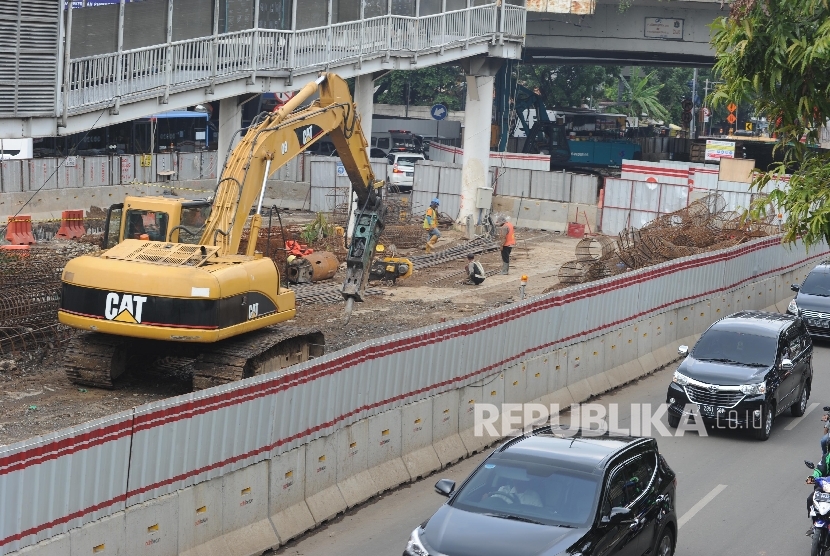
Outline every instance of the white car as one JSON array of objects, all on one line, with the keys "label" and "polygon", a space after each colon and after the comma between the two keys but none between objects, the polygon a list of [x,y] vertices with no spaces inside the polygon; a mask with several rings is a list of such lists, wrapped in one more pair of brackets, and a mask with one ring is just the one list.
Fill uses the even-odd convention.
[{"label": "white car", "polygon": [[419,153],[403,152],[392,152],[387,157],[388,164],[387,169],[387,186],[390,190],[395,191],[407,192],[412,190],[415,166],[416,161],[425,160],[424,155]]}]

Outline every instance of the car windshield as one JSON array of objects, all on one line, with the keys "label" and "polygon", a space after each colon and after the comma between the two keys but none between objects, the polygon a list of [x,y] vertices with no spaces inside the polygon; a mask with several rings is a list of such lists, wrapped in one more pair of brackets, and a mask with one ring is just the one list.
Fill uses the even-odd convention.
[{"label": "car windshield", "polygon": [[588,526],[594,515],[599,482],[597,477],[576,471],[560,468],[550,464],[496,456],[487,460],[453,498],[450,504],[460,510],[547,525],[574,527]]},{"label": "car windshield", "polygon": [[711,329],[703,335],[695,346],[692,355],[695,359],[754,366],[770,366],[774,364],[776,355],[777,339],[773,337],[766,337],[739,332],[715,329]]},{"label": "car windshield", "polygon": [[398,157],[397,162],[399,166],[414,167],[415,163],[424,159],[417,157]]},{"label": "car windshield", "polygon": [[812,272],[807,277],[798,292],[808,295],[813,295],[817,296],[830,297],[830,274],[822,272]]}]

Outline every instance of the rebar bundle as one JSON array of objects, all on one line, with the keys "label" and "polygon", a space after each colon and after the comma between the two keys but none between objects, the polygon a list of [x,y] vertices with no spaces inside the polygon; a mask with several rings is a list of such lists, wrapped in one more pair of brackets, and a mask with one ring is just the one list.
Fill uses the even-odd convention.
[{"label": "rebar bundle", "polygon": [[562,285],[582,283],[692,255],[728,248],[758,237],[764,237],[778,232],[771,215],[763,220],[750,220],[735,212],[725,210],[726,203],[722,195],[710,194],[675,212],[659,216],[639,229],[632,228],[623,230],[616,239],[606,236],[594,236],[585,238],[578,243],[576,249],[576,260],[564,263],[560,269],[558,276]]},{"label": "rebar bundle", "polygon": [[57,312],[60,302],[62,269],[71,256],[70,250],[35,247],[26,252],[0,251],[0,355],[9,355],[34,350],[69,338],[70,329],[57,323]]}]

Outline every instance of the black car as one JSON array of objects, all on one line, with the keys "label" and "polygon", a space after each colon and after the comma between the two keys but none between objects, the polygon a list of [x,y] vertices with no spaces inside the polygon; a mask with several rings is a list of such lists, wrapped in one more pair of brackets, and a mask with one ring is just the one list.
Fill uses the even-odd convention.
[{"label": "black car", "polygon": [[818,266],[811,271],[801,285],[793,284],[790,288],[797,293],[796,297],[788,304],[787,313],[802,317],[811,336],[815,337],[830,338],[830,264],[825,263]]},{"label": "black car", "polygon": [[600,436],[567,435],[547,427],[508,441],[491,454],[456,490],[454,481],[442,479],[435,485],[436,491],[450,498],[434,515],[414,530],[403,556],[566,556],[571,555],[640,556],[644,555],[671,556],[676,546],[677,522],[675,507],[676,476],[660,453],[654,439],[604,435]]},{"label": "black car", "polygon": [[792,315],[754,311],[741,311],[717,321],[703,334],[690,354],[686,346],[680,346],[680,355],[688,355],[675,372],[667,393],[669,426],[677,427],[685,413],[698,416],[707,424],[732,428],[747,428],[754,437],[763,441],[769,438],[775,417],[789,408],[793,416],[803,416],[809,398],[813,374],[812,365],[812,342],[802,319]]}]

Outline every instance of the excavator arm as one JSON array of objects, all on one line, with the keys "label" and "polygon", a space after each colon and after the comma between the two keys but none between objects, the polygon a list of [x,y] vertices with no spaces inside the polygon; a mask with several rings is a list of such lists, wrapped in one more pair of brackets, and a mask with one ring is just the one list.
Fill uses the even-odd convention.
[{"label": "excavator arm", "polygon": [[[355,300],[362,301],[377,240],[383,228],[383,206],[378,190],[384,183],[375,179],[367,152],[367,143],[348,86],[344,80],[335,74],[325,73],[317,80],[307,85],[281,108],[252,126],[228,155],[215,196],[212,210],[200,240],[201,245],[220,247],[220,254],[236,254],[239,249],[242,233],[252,206],[259,200],[251,225],[250,236],[257,237],[261,222],[260,212],[265,178],[327,134],[335,146],[358,199],[358,210],[353,238],[347,259],[347,275],[342,292],[346,302],[347,319]],[[319,99],[307,107],[299,108],[319,89]],[[256,241],[249,241],[247,254],[252,256]]]}]

